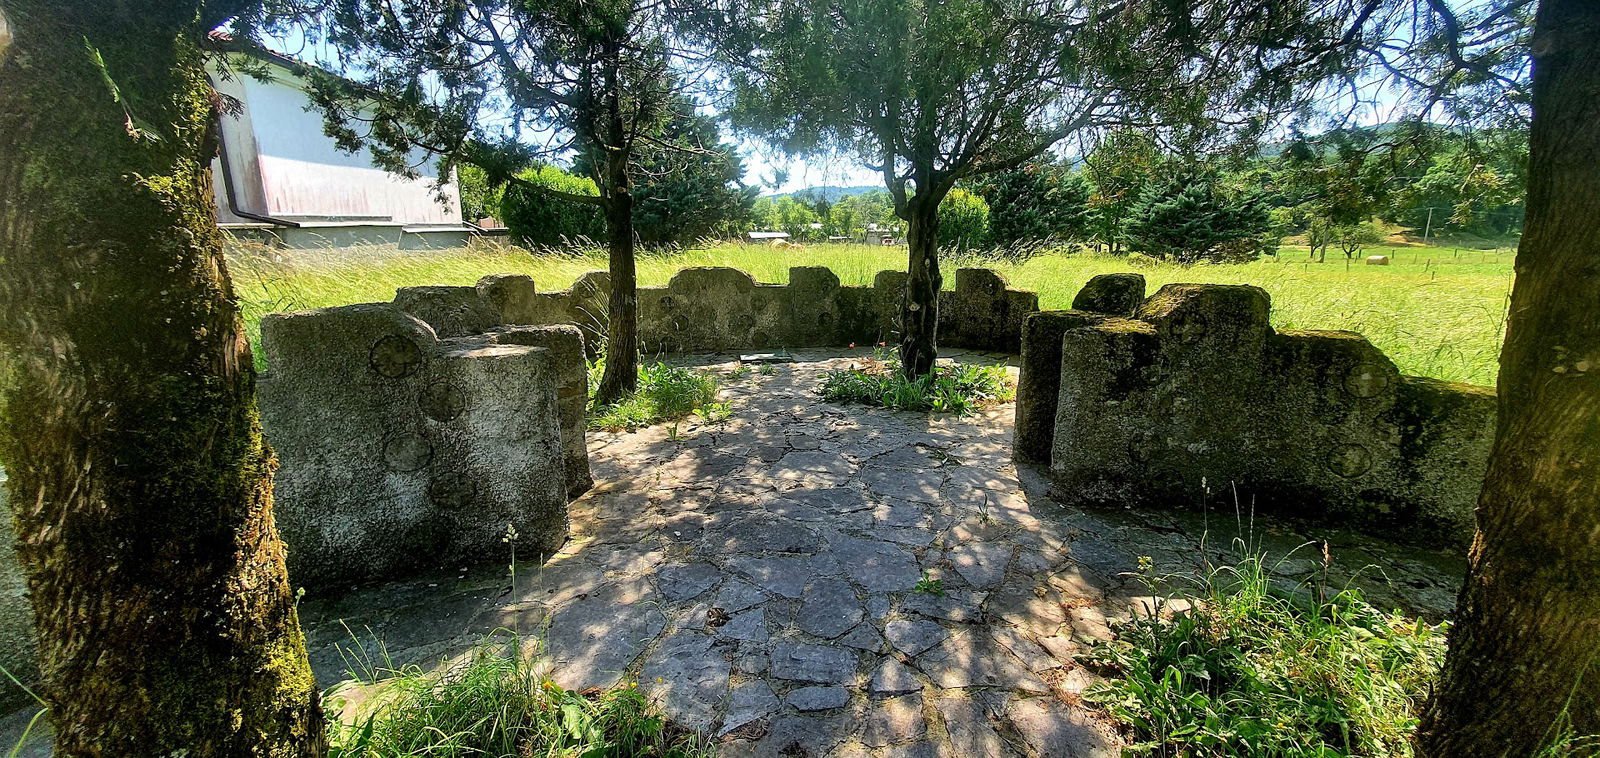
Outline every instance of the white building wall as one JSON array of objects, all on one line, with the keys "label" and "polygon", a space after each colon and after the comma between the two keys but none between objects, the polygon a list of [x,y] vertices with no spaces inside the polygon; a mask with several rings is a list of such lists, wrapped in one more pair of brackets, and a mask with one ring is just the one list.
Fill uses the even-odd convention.
[{"label": "white building wall", "polygon": [[[437,175],[435,159],[423,152],[413,157],[420,176],[415,179],[402,178],[374,166],[367,150],[352,154],[339,150],[332,139],[324,134],[321,114],[307,110],[309,100],[296,76],[274,65],[275,81],[263,82],[239,73],[227,80],[213,76],[220,91],[239,100],[244,108],[238,116],[223,115],[222,136],[239,209],[265,216],[300,221],[334,220],[397,225],[457,225],[460,221],[459,195],[453,181],[442,188],[445,199],[441,204],[435,184]],[[229,212],[220,160],[213,163],[220,222],[250,222]]]}]

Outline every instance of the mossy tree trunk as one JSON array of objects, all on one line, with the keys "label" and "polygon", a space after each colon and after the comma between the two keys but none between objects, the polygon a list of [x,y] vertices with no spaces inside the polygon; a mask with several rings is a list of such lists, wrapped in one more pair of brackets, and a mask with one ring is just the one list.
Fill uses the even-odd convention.
[{"label": "mossy tree trunk", "polygon": [[939,247],[939,228],[938,207],[949,190],[944,179],[929,178],[934,172],[930,169],[918,173],[917,192],[903,200],[899,214],[907,223],[908,275],[902,303],[900,353],[902,373],[908,379],[915,379],[932,373],[937,356],[938,301],[943,281],[938,259]]},{"label": "mossy tree trunk", "polygon": [[216,229],[209,171],[218,103],[206,77],[199,45],[209,10],[194,2],[43,2],[0,0],[14,38],[0,62],[0,251],[7,272],[0,282],[0,329],[8,371],[0,436],[19,544],[39,634],[42,689],[55,727],[58,756],[310,756],[324,751],[324,725],[271,512],[271,457],[261,438],[254,401],[254,374]]},{"label": "mossy tree trunk", "polygon": [[1532,123],[1526,225],[1518,253],[1506,342],[1501,357],[1498,434],[1477,513],[1478,527],[1442,679],[1419,730],[1420,753],[1429,757],[1531,756],[1561,733],[1600,734],[1600,127],[1600,4],[1590,0],[1541,0],[1535,25]]},{"label": "mossy tree trunk", "polygon": [[617,402],[637,389],[639,341],[638,332],[637,284],[630,169],[633,143],[637,137],[638,116],[635,112],[632,127],[624,106],[624,39],[616,36],[605,45],[604,95],[588,129],[579,130],[590,134],[590,150],[595,154],[597,179],[608,235],[608,266],[610,277],[605,354],[606,364],[594,398],[601,405]]}]

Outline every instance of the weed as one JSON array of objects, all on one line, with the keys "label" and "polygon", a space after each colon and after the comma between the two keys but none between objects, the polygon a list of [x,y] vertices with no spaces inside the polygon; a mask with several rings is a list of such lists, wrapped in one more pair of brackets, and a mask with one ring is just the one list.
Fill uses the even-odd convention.
[{"label": "weed", "polygon": [[1004,366],[964,364],[936,368],[931,374],[912,380],[905,379],[898,369],[897,362],[874,355],[847,369],[826,372],[820,392],[824,399],[831,402],[877,405],[904,410],[943,413],[967,414],[987,405],[1011,400],[1015,392]]},{"label": "weed", "polygon": [[921,593],[936,596],[943,596],[944,594],[942,579],[931,578],[927,571],[923,571],[919,580],[913,588],[913,592]]},{"label": "weed", "polygon": [[[638,389],[614,404],[590,407],[589,428],[610,430],[621,429],[630,430],[660,422],[680,419],[697,412],[711,420],[711,414],[728,413],[727,403],[716,403],[717,383],[710,374],[660,363],[640,365],[638,376]],[[590,365],[591,387],[598,387],[597,377],[603,372],[603,360]]]},{"label": "weed", "polygon": [[694,414],[699,416],[707,422],[714,423],[726,420],[732,415],[731,403],[725,402],[712,402],[695,409]]},{"label": "weed", "polygon": [[378,667],[366,659],[353,685],[372,692],[353,708],[345,688],[330,689],[325,698],[336,717],[329,719],[332,758],[436,758],[558,756],[650,756],[658,758],[698,758],[713,754],[693,736],[672,726],[655,710],[633,682],[596,694],[582,694],[562,688],[542,676],[536,659],[524,652],[516,634],[502,633],[488,636],[461,662],[430,673],[412,665],[395,669],[386,659]]},{"label": "weed", "polygon": [[773,376],[777,374],[777,367],[771,364],[762,364],[759,370],[760,375],[765,376]]},{"label": "weed", "polygon": [[1098,645],[1088,659],[1116,676],[1089,689],[1085,696],[1129,727],[1135,753],[1162,756],[1292,756],[1411,755],[1411,738],[1421,708],[1444,657],[1445,627],[1374,610],[1354,589],[1343,589],[1322,601],[1323,588],[1279,585],[1264,554],[1245,552],[1241,541],[1238,560],[1231,565],[1205,566],[1194,576],[1157,576],[1148,557],[1140,560],[1140,576],[1154,597],[1182,600],[1159,602],[1117,629],[1117,640]]}]

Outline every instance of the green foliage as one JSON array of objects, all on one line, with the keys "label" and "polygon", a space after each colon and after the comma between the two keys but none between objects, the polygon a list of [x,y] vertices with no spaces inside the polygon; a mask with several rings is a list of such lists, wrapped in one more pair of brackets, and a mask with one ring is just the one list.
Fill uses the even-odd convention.
[{"label": "green foliage", "polygon": [[[591,696],[563,689],[541,675],[535,661],[523,651],[516,635],[497,635],[482,641],[464,661],[430,673],[414,665],[396,668],[386,660],[356,673],[358,684],[377,691],[357,709],[359,716],[347,722],[330,715],[331,758],[514,758],[584,756],[603,758],[650,756],[661,758],[696,758],[713,755],[694,738],[669,724],[632,682]],[[345,692],[335,688],[325,697],[336,710],[346,702]]]},{"label": "green foliage", "polygon": [[1120,130],[1112,132],[1094,147],[1085,160],[1085,169],[1094,189],[1088,201],[1091,213],[1089,225],[1091,239],[1113,254],[1122,252],[1126,237],[1126,226],[1139,199],[1166,161],[1150,134],[1131,130]]},{"label": "green foliage", "polygon": [[1180,172],[1164,183],[1148,186],[1131,212],[1126,231],[1128,248],[1155,258],[1183,263],[1237,263],[1255,260],[1264,252],[1276,251],[1278,245],[1270,215],[1261,195],[1227,192],[1220,187],[1214,173]]},{"label": "green foliage", "polygon": [[951,190],[939,205],[938,212],[940,237],[944,245],[957,251],[963,251],[988,244],[990,208],[983,198],[959,188]]},{"label": "green foliage", "polygon": [[459,192],[462,220],[475,223],[484,217],[492,217],[497,219],[501,218],[501,203],[505,187],[491,184],[487,172],[477,166],[464,163],[457,167],[457,184]]},{"label": "green foliage", "polygon": [[932,373],[910,380],[904,377],[891,350],[880,349],[877,355],[862,359],[861,364],[846,369],[826,372],[820,392],[828,402],[864,404],[918,412],[953,413],[964,416],[990,404],[1009,401],[1014,395],[1014,389],[1003,365],[964,364],[936,367]]},{"label": "green foliage", "polygon": [[[588,428],[596,430],[630,430],[664,421],[678,420],[696,412],[711,421],[727,417],[727,405],[716,403],[717,383],[713,375],[682,367],[675,367],[659,363],[640,365],[638,372],[638,387],[633,393],[610,405],[590,406]],[[604,360],[593,363],[589,368],[591,392],[597,388],[604,369]]]},{"label": "green foliage", "polygon": [[596,196],[600,193],[593,180],[567,172],[557,167],[547,165],[525,170],[518,177],[533,187],[513,184],[506,188],[501,204],[502,219],[514,239],[527,246],[558,246],[581,241],[604,240],[606,231],[604,219],[598,206],[565,200],[540,190],[545,188],[576,195]]},{"label": "green foliage", "polygon": [[990,245],[1008,246],[1020,243],[1086,240],[1092,218],[1089,203],[1093,188],[1083,174],[1070,172],[1045,157],[1014,170],[996,174],[977,185],[977,191],[989,204]]},{"label": "green foliage", "polygon": [[1182,604],[1150,608],[1117,630],[1117,640],[1096,646],[1090,660],[1113,671],[1111,680],[1090,688],[1086,696],[1132,729],[1134,753],[1158,756],[1272,756],[1330,758],[1338,756],[1411,756],[1410,736],[1445,653],[1445,628],[1375,610],[1354,590],[1336,591],[1325,601],[1323,586],[1282,586],[1264,555],[1257,553],[1225,566],[1206,565],[1193,577],[1155,576],[1148,558],[1140,560],[1151,596],[1178,599]]},{"label": "green foliage", "polygon": [[[677,96],[660,135],[651,142],[637,146],[630,171],[634,201],[633,216],[635,234],[645,246],[691,245],[701,239],[738,233],[748,221],[757,190],[740,186],[744,168],[732,144],[722,143],[715,119],[697,113],[692,101]],[[591,175],[595,170],[587,156],[581,154],[573,167],[578,174]]]},{"label": "green foliage", "polygon": [[814,229],[812,225],[821,222],[812,207],[798,199],[788,195],[776,197],[763,197],[756,200],[752,208],[752,218],[754,226],[757,230],[780,231],[788,233],[792,239],[797,241],[815,239],[820,236],[819,230]]},{"label": "green foliage", "polygon": [[941,579],[931,578],[927,571],[923,571],[921,576],[913,588],[913,592],[921,593],[936,596],[943,596],[945,593]]},{"label": "green foliage", "polygon": [[1377,223],[1369,220],[1361,223],[1338,225],[1329,230],[1331,237],[1349,260],[1367,247],[1382,243],[1387,236],[1386,231]]},{"label": "green foliage", "polygon": [[886,190],[877,190],[843,197],[830,204],[828,217],[824,221],[824,232],[830,236],[843,236],[861,240],[869,227],[892,229],[902,228],[904,222],[895,215],[892,198]]}]

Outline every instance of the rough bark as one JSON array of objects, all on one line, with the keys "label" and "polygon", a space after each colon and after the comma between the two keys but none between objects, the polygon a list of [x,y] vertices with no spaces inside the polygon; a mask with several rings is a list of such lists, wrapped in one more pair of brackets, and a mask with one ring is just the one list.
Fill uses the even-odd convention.
[{"label": "rough bark", "polygon": [[1434,757],[1532,756],[1562,733],[1600,734],[1600,441],[1600,128],[1600,5],[1590,0],[1541,0],[1535,27],[1532,130],[1526,224],[1519,251],[1499,381],[1499,421],[1496,443],[1477,511],[1478,527],[1442,679],[1418,731],[1421,753]]},{"label": "rough bark", "polygon": [[598,182],[607,226],[610,285],[605,353],[606,364],[595,396],[596,403],[609,404],[620,400],[637,389],[638,341],[637,291],[630,168],[634,134],[628,123],[623,104],[624,38],[615,36],[606,46],[602,107],[585,120],[590,126],[585,129],[591,136],[591,151],[602,160]]},{"label": "rough bark", "polygon": [[7,271],[0,283],[0,332],[9,372],[0,427],[0,455],[6,462],[19,547],[38,630],[43,695],[55,727],[57,756],[310,756],[324,750],[324,726],[271,511],[271,457],[257,425],[252,364],[215,227],[209,169],[217,104],[203,70],[197,3],[2,1],[15,38],[0,66],[0,249]]},{"label": "rough bark", "polygon": [[932,192],[909,198],[906,207],[908,255],[908,276],[902,305],[900,355],[903,375],[910,380],[932,373],[937,353],[938,296],[943,284],[938,258],[938,206],[942,195]]},{"label": "rough bark", "polygon": [[608,236],[608,263],[611,287],[608,304],[608,322],[605,351],[606,363],[596,395],[596,403],[605,404],[619,400],[636,389],[638,368],[638,319],[635,253],[635,236],[633,230],[633,201],[628,173],[628,158],[626,152],[616,151],[607,156],[606,169],[607,199],[604,205]]}]

